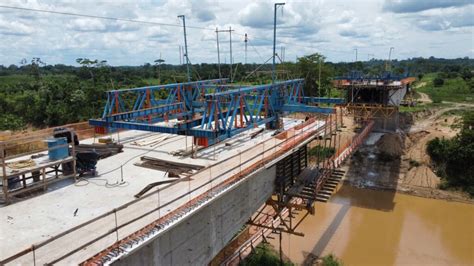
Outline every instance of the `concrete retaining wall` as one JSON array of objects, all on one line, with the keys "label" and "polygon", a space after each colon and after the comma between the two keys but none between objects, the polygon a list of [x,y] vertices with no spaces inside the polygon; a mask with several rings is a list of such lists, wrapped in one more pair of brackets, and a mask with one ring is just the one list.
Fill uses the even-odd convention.
[{"label": "concrete retaining wall", "polygon": [[177,225],[155,238],[152,242],[140,248],[115,262],[114,265],[207,265],[214,256],[226,245],[245,223],[271,195],[274,189],[274,181],[276,174],[276,166],[261,171],[249,177],[244,181],[222,195],[214,199],[207,205],[190,216],[184,219]]}]

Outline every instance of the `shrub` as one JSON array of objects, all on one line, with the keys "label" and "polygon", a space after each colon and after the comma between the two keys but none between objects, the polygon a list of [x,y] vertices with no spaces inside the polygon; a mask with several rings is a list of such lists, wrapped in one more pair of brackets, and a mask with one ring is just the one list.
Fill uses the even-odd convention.
[{"label": "shrub", "polygon": [[435,163],[440,163],[446,161],[449,152],[449,148],[451,144],[451,140],[441,139],[437,137],[436,138],[428,142],[427,147],[427,151],[431,158]]},{"label": "shrub", "polygon": [[[262,244],[258,246],[257,246],[253,252],[247,258],[242,261],[239,265],[246,266],[258,266],[262,265],[266,266],[275,265],[280,265],[279,255],[274,251],[270,245],[266,244]],[[290,262],[284,262],[284,266],[289,266],[294,265]]]},{"label": "shrub", "polygon": [[323,147],[319,145],[312,148],[308,151],[308,156],[317,156],[319,155],[322,159],[331,157],[335,152],[335,149],[332,147]]},{"label": "shrub", "polygon": [[436,77],[433,81],[434,86],[437,87],[442,87],[440,86],[444,85],[444,79],[440,78],[441,77]]},{"label": "shrub", "polygon": [[428,142],[427,148],[427,152],[435,164],[438,175],[445,178],[445,182],[441,184],[440,188],[458,187],[474,196],[474,164],[471,162],[474,162],[474,111],[469,111],[464,114],[463,119],[463,123],[461,131],[455,138],[449,140],[436,138]]},{"label": "shrub", "polygon": [[335,256],[332,254],[331,254],[324,256],[322,259],[322,265],[325,266],[341,266],[343,265],[341,261]]},{"label": "shrub", "polygon": [[12,131],[21,130],[27,127],[26,126],[22,118],[11,114],[4,114],[0,115],[0,130],[14,130]]},{"label": "shrub", "polygon": [[417,167],[421,165],[418,161],[411,159],[410,158],[409,165],[410,163],[410,168],[415,167]]}]

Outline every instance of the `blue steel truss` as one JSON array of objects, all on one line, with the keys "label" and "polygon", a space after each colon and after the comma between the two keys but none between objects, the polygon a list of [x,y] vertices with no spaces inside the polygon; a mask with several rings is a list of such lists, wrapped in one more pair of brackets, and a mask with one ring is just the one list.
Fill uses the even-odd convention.
[{"label": "blue steel truss", "polygon": [[355,81],[370,80],[391,81],[399,81],[405,78],[409,77],[409,72],[407,71],[400,75],[397,75],[389,71],[384,72],[379,75],[367,75],[360,71],[352,71],[343,76],[339,76],[334,78],[334,80],[342,80]]},{"label": "blue steel truss", "polygon": [[[320,104],[343,104],[345,99],[335,98],[317,98],[304,96],[302,79],[291,80],[256,86],[238,86],[225,84],[228,79],[217,79],[164,85],[107,91],[107,100],[101,119],[89,119],[90,124],[97,127],[131,129],[192,136],[205,141],[203,145],[210,145],[244,131],[262,124],[277,125],[280,114],[284,112],[310,112],[330,114],[334,112],[333,107],[321,107]],[[173,126],[166,126],[157,122],[168,120],[176,117],[180,122]]]}]

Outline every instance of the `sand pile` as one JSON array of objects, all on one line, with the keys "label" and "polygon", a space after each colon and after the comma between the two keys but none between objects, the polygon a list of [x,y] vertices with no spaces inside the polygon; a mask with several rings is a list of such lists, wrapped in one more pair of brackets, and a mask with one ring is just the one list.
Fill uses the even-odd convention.
[{"label": "sand pile", "polygon": [[400,135],[398,134],[390,133],[386,133],[388,134],[385,134],[378,140],[376,144],[379,151],[382,156],[382,158],[389,159],[395,159],[400,158],[403,152],[403,141]]}]

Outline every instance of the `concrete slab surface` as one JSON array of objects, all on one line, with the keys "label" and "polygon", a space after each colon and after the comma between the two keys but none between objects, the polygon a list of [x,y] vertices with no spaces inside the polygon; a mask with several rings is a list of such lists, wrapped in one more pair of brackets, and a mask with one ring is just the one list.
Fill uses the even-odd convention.
[{"label": "concrete slab surface", "polygon": [[[5,206],[0,208],[0,261],[29,247],[114,209],[135,199],[134,195],[150,183],[162,180],[168,180],[167,173],[133,165],[143,156],[153,157],[201,165],[207,168],[195,174],[192,178],[165,188],[154,196],[141,201],[117,213],[117,216],[111,215],[37,249],[35,255],[37,263],[47,263],[52,258],[58,258],[80,243],[86,243],[113,227],[116,222],[123,224],[140,214],[167,203],[166,208],[122,228],[117,235],[113,233],[63,260],[60,264],[78,263],[97,253],[117,240],[123,238],[181,206],[191,199],[206,191],[216,184],[237,173],[241,164],[241,170],[253,164],[258,158],[242,164],[243,160],[259,155],[266,147],[277,145],[283,141],[272,137],[274,130],[267,130],[252,140],[250,135],[255,129],[240,134],[232,138],[232,146],[227,146],[223,143],[198,151],[196,159],[188,157],[177,157],[170,154],[175,151],[191,145],[192,137],[153,133],[132,130],[113,134],[113,138],[120,139],[120,143],[124,144],[124,152],[99,161],[97,165],[98,177],[84,177],[75,183],[71,180],[53,184],[46,193]],[[156,146],[137,146],[133,142],[151,140],[158,135],[166,135],[166,139]],[[302,123],[302,120],[284,118],[284,126],[287,129]],[[13,263],[23,263],[28,264],[33,262],[32,254],[28,254]],[[324,122],[318,121],[300,130],[310,131],[322,126]],[[262,157],[270,156],[282,147],[275,146],[275,149],[265,152]],[[214,184],[207,184],[210,179],[221,174],[223,179],[214,180]],[[176,201],[177,196],[194,190],[194,192]],[[80,143],[93,143],[94,139],[88,139]],[[212,168],[216,163],[220,164]]]}]

